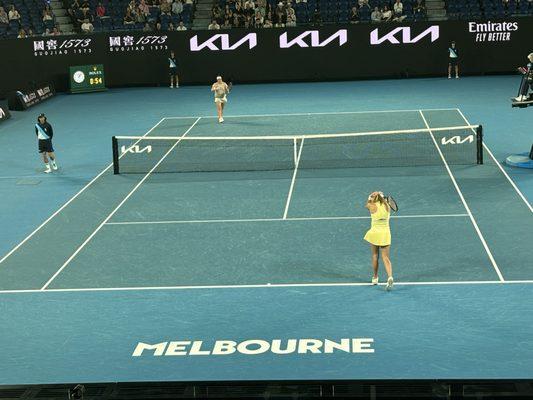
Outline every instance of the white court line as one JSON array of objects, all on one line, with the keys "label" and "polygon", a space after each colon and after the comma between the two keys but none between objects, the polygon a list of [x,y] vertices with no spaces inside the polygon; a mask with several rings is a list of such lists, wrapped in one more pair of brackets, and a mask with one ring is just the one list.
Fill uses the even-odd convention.
[{"label": "white court line", "polygon": [[[45,284],[40,290],[45,290],[52,282],[69,264],[85,246],[96,234],[104,225],[120,208],[146,180],[152,173],[165,159],[173,150],[180,142],[179,138],[174,144],[162,157],[154,166],[134,187],[127,195],[117,206],[102,222],[76,250],[65,262],[61,267]],[[194,127],[201,118],[199,117],[189,128],[182,136],[183,137],[189,133]]]},{"label": "white court line", "polygon": [[[302,151],[304,144],[304,139],[301,140],[300,148],[296,157],[295,162],[295,166],[291,182],[287,199],[286,204],[284,211],[283,218],[285,221],[287,218],[287,216],[294,187],[298,170],[298,168]],[[295,138],[295,146],[297,145],[297,141]]]},{"label": "white court line", "polygon": [[503,276],[494,258],[490,249],[487,244],[483,235],[479,228],[478,224],[473,216],[469,207],[457,182],[439,146],[427,121],[424,115],[422,110],[420,110],[420,114],[430,133],[430,135],[439,154],[449,175],[456,190],[462,202],[479,237],[492,264],[494,269],[499,277],[500,281],[504,281]]},{"label": "white court line", "polygon": [[[501,164],[500,164],[486,144],[484,139],[483,141],[483,145],[485,149],[499,168],[504,175],[515,190],[519,196],[524,202],[531,212],[533,213],[533,206],[529,202],[504,169]],[[460,109],[456,109],[467,124],[470,124]]]},{"label": "white court line", "polygon": [[[40,225],[10,251],[6,255],[0,259],[0,264],[1,264],[31,238],[41,229],[57,215],[73,201],[114,165],[111,163],[72,197]],[[163,122],[164,118],[155,125],[148,131],[141,137],[143,137],[149,134]]]},{"label": "white court line", "polygon": [[[107,222],[106,225],[137,225],[160,224],[190,224],[213,223],[243,223],[254,222],[303,221],[332,220],[356,220],[363,219],[367,220],[372,218],[369,216],[335,216],[333,217],[301,217],[279,218],[238,219],[226,219],[204,220],[180,220],[146,221],[133,221],[111,222]],[[390,219],[428,218],[464,217],[470,216],[467,214],[437,214],[435,215],[392,215]]]},{"label": "white court line", "polygon": [[[419,112],[419,109],[409,109],[405,110],[380,110],[358,111],[327,112],[288,113],[274,114],[252,114],[230,115],[224,116],[224,118],[237,118],[256,117],[297,116],[327,115],[337,115],[354,114],[377,113],[384,113]],[[163,119],[193,119],[199,116],[179,116],[177,117],[166,117]],[[424,109],[424,111],[451,111],[456,109],[454,108],[437,108],[433,109]],[[216,116],[209,115],[205,116],[201,116],[202,119],[208,119],[219,118]]]},{"label": "white court line", "polygon": [[[134,291],[151,291],[174,290],[195,290],[218,289],[238,289],[261,288],[296,288],[300,287],[304,288],[309,287],[349,287],[372,286],[372,284],[367,282],[354,282],[352,283],[324,283],[300,284],[296,283],[292,284],[259,284],[237,285],[219,285],[185,286],[138,287],[106,288],[82,288],[60,289],[52,289],[42,290],[34,289],[0,290],[0,294],[46,293],[64,293],[87,292],[111,292]],[[533,280],[510,280],[506,281],[455,281],[427,282],[423,281],[419,282],[401,282],[395,281],[394,286],[422,286],[471,285],[497,285],[520,284],[533,284]],[[380,285],[385,285],[385,283],[380,283]]]}]

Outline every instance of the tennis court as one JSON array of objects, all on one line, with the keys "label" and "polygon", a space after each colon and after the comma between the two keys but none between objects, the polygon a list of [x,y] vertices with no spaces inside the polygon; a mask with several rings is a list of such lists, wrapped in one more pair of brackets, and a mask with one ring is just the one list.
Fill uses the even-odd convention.
[{"label": "tennis court", "polygon": [[[503,170],[487,146],[483,146],[484,164],[476,164],[473,126],[483,121],[467,121],[460,109],[448,109],[230,116],[223,125],[209,117],[165,117],[146,133],[137,150],[145,165],[136,164],[136,154],[123,154],[133,172],[114,175],[111,165],[30,236],[0,260],[0,286],[2,298],[13,306],[7,310],[12,321],[38,329],[40,322],[52,325],[25,352],[9,351],[10,368],[2,371],[0,383],[51,381],[59,374],[73,382],[82,377],[98,381],[258,379],[266,374],[272,379],[474,378],[530,376],[533,357],[525,327],[532,317],[533,264],[523,246],[533,242],[530,205]],[[272,339],[298,337],[373,337],[376,351],[371,355],[334,354],[330,357],[278,358],[272,356],[174,359],[151,357],[131,358],[136,342],[156,343],[176,339],[243,339],[260,337]],[[393,194],[401,208],[391,219],[393,242],[391,250],[396,286],[391,294],[370,285],[370,251],[362,238],[371,221],[363,204],[373,189]],[[311,135],[336,135],[348,133],[387,133],[415,129],[420,135],[439,138],[422,149],[425,159],[419,162],[421,137],[415,136],[405,144],[381,143],[382,152],[393,161],[384,168],[367,161],[380,156],[371,150],[356,162],[322,167],[321,149],[313,150]],[[288,146],[277,146],[280,140],[246,143],[245,165],[266,162],[262,168],[226,168],[211,164],[216,157],[217,140],[201,141],[206,155],[197,172],[171,173],[187,138],[222,137],[304,137],[307,142],[289,141]],[[279,151],[298,160],[302,168],[269,168]],[[17,356],[26,361],[38,359],[41,367],[23,382]],[[169,147],[142,152],[149,137],[172,137]],[[78,351],[75,358],[86,366],[81,372],[67,354],[54,354],[51,344]],[[466,145],[471,150],[459,155],[468,162],[454,163],[455,149],[448,155],[444,142],[459,149]],[[45,310],[57,310],[44,322]],[[317,160],[305,167],[314,150]],[[224,156],[232,162],[231,145]],[[405,367],[406,358],[412,361],[410,369]],[[63,318],[70,323],[56,325]]]}]

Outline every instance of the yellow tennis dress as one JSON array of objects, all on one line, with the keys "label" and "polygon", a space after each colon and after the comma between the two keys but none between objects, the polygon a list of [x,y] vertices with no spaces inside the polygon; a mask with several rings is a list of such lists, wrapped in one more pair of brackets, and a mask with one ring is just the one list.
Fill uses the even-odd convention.
[{"label": "yellow tennis dress", "polygon": [[389,223],[390,215],[390,211],[387,210],[386,206],[376,202],[377,209],[375,213],[371,213],[371,227],[364,236],[364,240],[365,240],[374,245],[379,246],[387,246],[391,244],[391,235]]}]

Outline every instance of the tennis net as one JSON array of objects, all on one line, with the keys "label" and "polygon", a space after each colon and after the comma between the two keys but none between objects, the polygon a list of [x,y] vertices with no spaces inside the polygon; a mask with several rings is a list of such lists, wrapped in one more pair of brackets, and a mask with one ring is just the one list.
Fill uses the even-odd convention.
[{"label": "tennis net", "polygon": [[205,137],[114,136],[112,141],[113,149],[114,173],[213,172],[236,171],[264,171],[300,169],[425,166],[444,164],[443,158],[448,164],[483,164],[482,125],[468,125],[468,126],[355,133],[347,133],[324,135],[250,136],[218,137]]}]

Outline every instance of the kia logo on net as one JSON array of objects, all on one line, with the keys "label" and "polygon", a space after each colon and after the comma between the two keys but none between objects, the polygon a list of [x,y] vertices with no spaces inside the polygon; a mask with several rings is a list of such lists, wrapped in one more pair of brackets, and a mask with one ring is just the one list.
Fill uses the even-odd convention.
[{"label": "kia logo on net", "polygon": [[300,34],[291,40],[288,40],[288,32],[283,33],[279,38],[280,48],[289,48],[296,45],[302,48],[313,47],[323,47],[338,39],[339,47],[347,43],[347,29],[343,29],[336,32],[330,36],[321,41],[320,38],[320,32],[317,30],[306,31]]},{"label": "kia logo on net", "polygon": [[232,44],[231,43],[229,34],[218,34],[214,35],[205,41],[200,44],[198,40],[198,35],[196,35],[190,39],[190,47],[191,51],[200,51],[205,48],[213,51],[217,51],[224,50],[222,51],[234,50],[242,46],[246,46],[250,49],[256,47],[257,43],[257,33],[250,33],[245,36],[239,40]]},{"label": "kia logo on net", "polygon": [[440,33],[438,25],[434,25],[413,37],[412,31],[411,27],[398,27],[386,34],[380,37],[378,28],[374,29],[370,34],[370,41],[371,45],[378,45],[386,41],[392,44],[411,44],[416,43],[428,36],[430,36],[431,42],[435,42],[439,37]]}]

